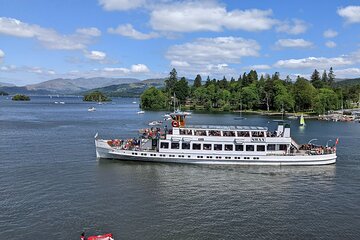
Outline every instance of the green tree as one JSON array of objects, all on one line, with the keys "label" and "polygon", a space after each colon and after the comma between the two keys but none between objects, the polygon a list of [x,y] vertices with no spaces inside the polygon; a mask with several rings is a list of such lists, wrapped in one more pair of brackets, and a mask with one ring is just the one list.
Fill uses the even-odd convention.
[{"label": "green tree", "polygon": [[241,98],[242,98],[241,102],[242,102],[246,109],[253,109],[259,102],[259,96],[257,90],[256,84],[254,83],[244,88],[243,87]]},{"label": "green tree", "polygon": [[309,81],[304,78],[298,76],[293,88],[293,94],[295,99],[295,103],[296,109],[301,111],[311,109],[313,104],[313,101],[316,93],[316,89],[314,87]]},{"label": "green tree", "polygon": [[311,81],[312,85],[316,88],[321,88],[323,87],[323,83],[320,78],[320,73],[315,69],[311,76]]},{"label": "green tree", "polygon": [[295,100],[293,96],[288,90],[284,84],[284,82],[280,80],[276,80],[274,84],[275,92],[274,104],[276,109],[278,110],[282,110],[282,109],[286,111],[294,110]]},{"label": "green tree", "polygon": [[328,75],[328,83],[330,86],[334,86],[333,85],[335,81],[335,76],[337,75],[335,75],[332,67],[330,67]]},{"label": "green tree", "polygon": [[322,75],[321,80],[322,81],[324,86],[328,84],[329,83],[328,78],[328,74],[327,76],[326,70],[324,70]]},{"label": "green tree", "polygon": [[176,97],[180,102],[182,104],[183,104],[188,96],[189,92],[189,88],[187,80],[186,81],[185,77],[182,77],[180,80],[175,83],[174,90]]},{"label": "green tree", "polygon": [[194,82],[193,87],[194,85],[194,89],[195,88],[201,87],[202,83],[201,84],[202,79],[200,75],[198,74],[195,79]]},{"label": "green tree", "polygon": [[83,97],[83,101],[91,101],[102,102],[111,101],[111,99],[109,99],[106,95],[99,91],[95,91],[91,92],[87,94]]},{"label": "green tree", "polygon": [[140,98],[141,100],[141,108],[147,110],[147,109],[154,110],[159,110],[164,109],[166,108],[167,98],[165,94],[160,90],[154,87],[151,87],[144,91]]},{"label": "green tree", "polygon": [[166,92],[170,93],[168,94],[173,94],[175,85],[177,81],[177,72],[175,68],[173,68],[171,72],[169,74],[169,78],[165,80],[165,88]]},{"label": "green tree", "polygon": [[331,89],[326,88],[323,88],[319,89],[314,100],[314,109],[316,113],[321,114],[325,114],[327,111],[336,109],[338,105],[338,97],[336,93]]}]

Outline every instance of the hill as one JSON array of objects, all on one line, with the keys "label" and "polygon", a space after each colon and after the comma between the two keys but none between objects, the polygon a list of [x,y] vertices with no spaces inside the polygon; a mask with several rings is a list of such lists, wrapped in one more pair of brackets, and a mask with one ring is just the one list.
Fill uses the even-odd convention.
[{"label": "hill", "polygon": [[16,86],[13,84],[4,82],[0,82],[0,87],[7,87]]},{"label": "hill", "polygon": [[339,87],[343,87],[347,86],[349,87],[360,84],[360,78],[356,78],[352,79],[339,79],[335,82],[335,86]]}]

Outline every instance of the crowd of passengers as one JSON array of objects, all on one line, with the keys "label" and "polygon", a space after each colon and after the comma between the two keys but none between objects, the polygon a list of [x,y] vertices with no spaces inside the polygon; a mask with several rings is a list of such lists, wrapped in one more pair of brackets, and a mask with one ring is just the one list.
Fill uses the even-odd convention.
[{"label": "crowd of passengers", "polygon": [[305,150],[309,152],[309,154],[314,155],[331,154],[336,152],[336,146],[331,147],[327,146],[319,146],[311,144],[303,144],[302,146],[301,144],[300,150]]}]

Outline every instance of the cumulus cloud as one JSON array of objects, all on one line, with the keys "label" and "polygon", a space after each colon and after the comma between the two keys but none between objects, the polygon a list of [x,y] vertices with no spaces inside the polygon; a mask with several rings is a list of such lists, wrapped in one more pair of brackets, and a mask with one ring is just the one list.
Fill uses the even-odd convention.
[{"label": "cumulus cloud", "polygon": [[297,19],[292,19],[291,21],[287,21],[279,22],[277,28],[276,26],[276,31],[279,32],[284,32],[289,34],[296,35],[303,33],[307,31],[308,26],[304,21]]},{"label": "cumulus cloud", "polygon": [[140,31],[135,30],[131,24],[123,24],[125,25],[120,25],[116,28],[110,28],[109,27],[108,32],[113,34],[117,34],[131,38],[139,40],[144,40],[148,39],[155,38],[159,37],[159,34],[152,32],[147,34],[139,32]]},{"label": "cumulus cloud", "polygon": [[272,18],[272,10],[261,10],[257,9],[239,10],[228,11],[225,7],[209,2],[182,2],[180,3],[175,3],[159,6],[153,9],[150,14],[150,24],[152,28],[158,31],[173,32],[184,32],[207,31],[220,31],[224,29],[252,31],[259,31],[271,29],[277,21]]},{"label": "cumulus cloud", "polygon": [[6,66],[2,66],[0,69],[0,71],[4,72],[13,73],[32,73],[41,76],[51,76],[57,73],[53,70],[35,66],[20,66],[12,65],[8,65]]},{"label": "cumulus cloud", "polygon": [[331,29],[327,29],[329,30],[324,31],[323,36],[326,38],[333,38],[337,36],[338,34],[339,33]]},{"label": "cumulus cloud", "polygon": [[45,47],[50,49],[71,50],[85,49],[87,45],[91,43],[92,38],[101,34],[99,30],[95,28],[84,28],[76,30],[76,33],[69,35],[62,35],[58,33],[52,29],[43,28],[37,25],[25,23],[13,18],[0,17],[0,34],[3,34],[17,37],[30,38],[35,38]]},{"label": "cumulus cloud", "polygon": [[254,65],[246,67],[243,68],[246,70],[252,70],[250,69],[255,70],[266,70],[271,69],[271,66],[263,64],[259,64],[261,65]]},{"label": "cumulus cloud", "polygon": [[329,48],[333,48],[337,46],[337,44],[333,41],[327,41],[325,44],[325,46]]},{"label": "cumulus cloud", "polygon": [[328,58],[322,57],[312,57],[297,59],[280,60],[275,63],[274,66],[279,68],[296,69],[307,69],[305,68],[314,69],[314,68],[321,69],[326,69],[330,67],[333,67],[350,65],[354,64],[354,61],[348,57],[341,57]]},{"label": "cumulus cloud", "polygon": [[101,61],[105,60],[106,56],[106,53],[105,52],[97,51],[85,51],[84,56],[85,54],[85,57],[91,60],[100,61]]},{"label": "cumulus cloud", "polygon": [[146,2],[145,0],[98,0],[99,4],[106,10],[109,11],[113,11],[117,10],[122,11],[133,9],[143,6]]},{"label": "cumulus cloud", "polygon": [[146,65],[142,64],[134,64],[136,65],[132,65],[131,68],[131,72],[136,73],[145,73],[150,72],[149,68]]},{"label": "cumulus cloud", "polygon": [[177,70],[186,74],[190,74],[199,73],[203,75],[219,73],[220,74],[226,74],[235,71],[231,68],[230,64],[240,63],[242,57],[255,57],[259,55],[260,46],[255,40],[232,37],[219,37],[217,38],[200,38],[192,42],[171,46],[166,53],[166,58],[170,60],[173,67],[177,67]]},{"label": "cumulus cloud", "polygon": [[282,48],[308,48],[313,46],[313,43],[305,40],[303,39],[279,39],[275,44],[277,47]]},{"label": "cumulus cloud", "polygon": [[0,63],[3,57],[4,59],[5,54],[0,48]]},{"label": "cumulus cloud", "polygon": [[345,18],[346,22],[349,23],[360,23],[360,6],[346,6],[348,7],[340,8],[337,11],[337,12],[341,17]]},{"label": "cumulus cloud", "polygon": [[347,78],[358,77],[360,74],[360,68],[347,68],[345,69],[339,69],[335,71],[336,77],[339,78]]}]

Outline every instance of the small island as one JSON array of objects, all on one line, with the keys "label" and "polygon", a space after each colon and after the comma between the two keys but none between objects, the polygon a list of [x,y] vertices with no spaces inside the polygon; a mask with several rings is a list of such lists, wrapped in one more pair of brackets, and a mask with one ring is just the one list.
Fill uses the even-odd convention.
[{"label": "small island", "polygon": [[99,91],[94,91],[89,93],[85,95],[84,94],[83,101],[87,101],[104,102],[111,101],[111,99],[109,98],[101,92]]},{"label": "small island", "polygon": [[5,96],[9,95],[7,92],[1,91],[0,92],[0,96]]},{"label": "small island", "polygon": [[30,101],[30,97],[22,94],[16,94],[18,95],[14,95],[12,98],[13,101]]}]

